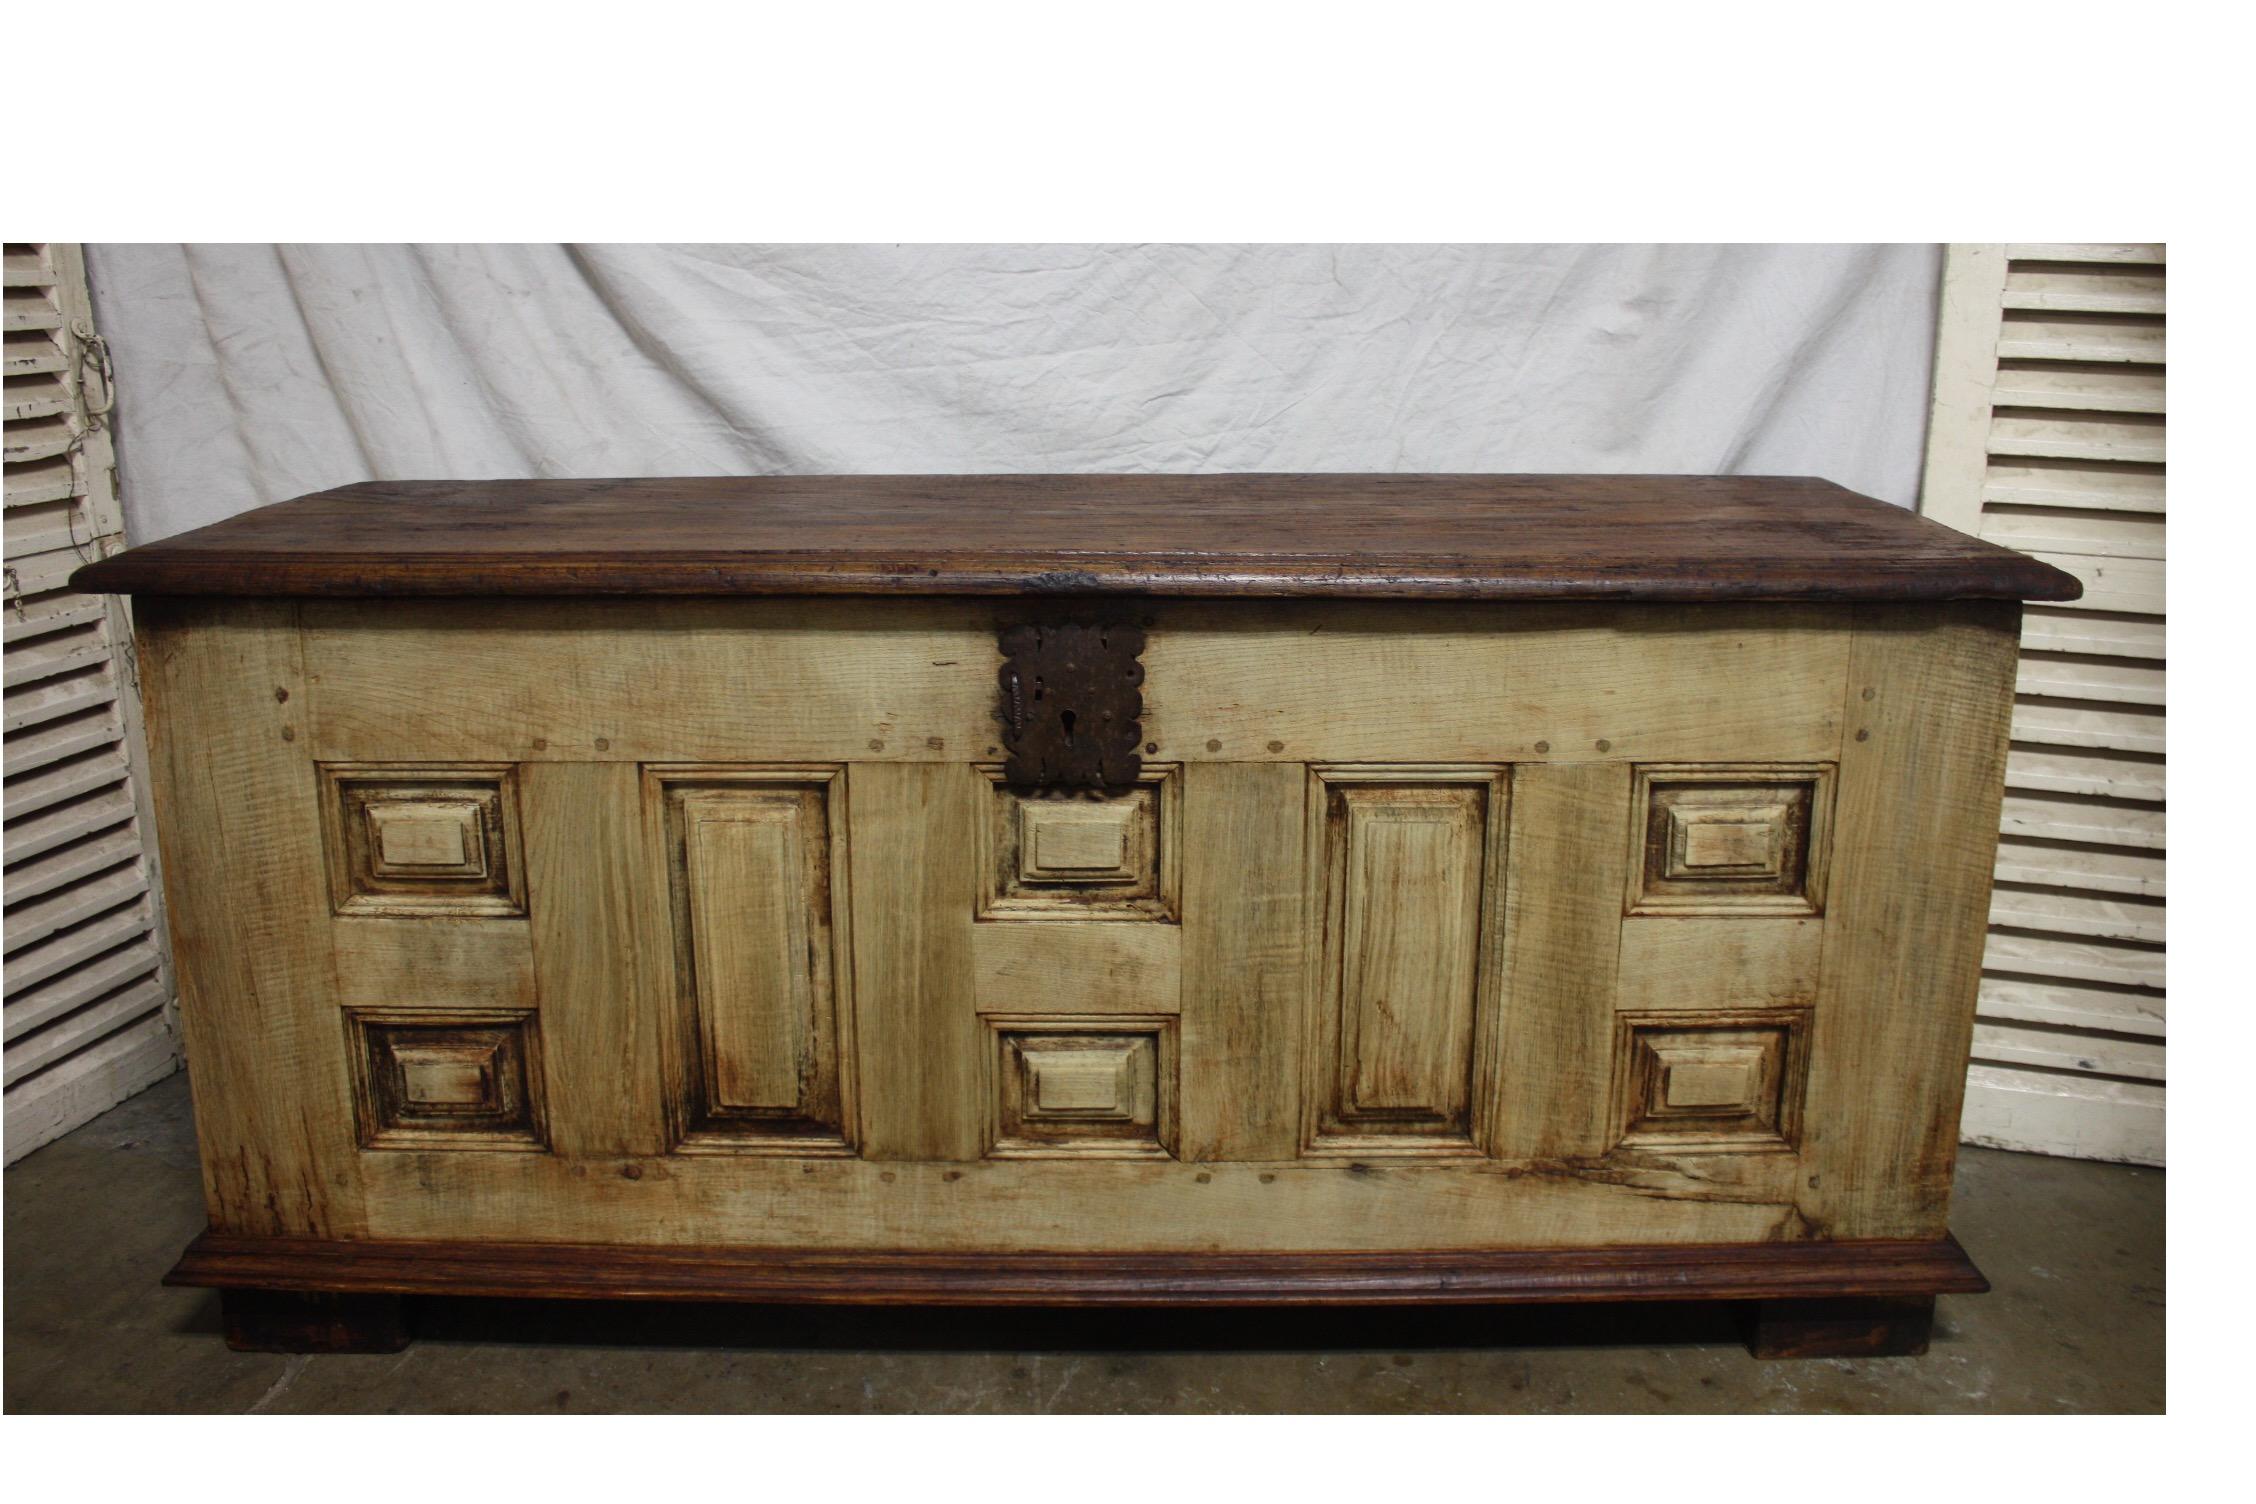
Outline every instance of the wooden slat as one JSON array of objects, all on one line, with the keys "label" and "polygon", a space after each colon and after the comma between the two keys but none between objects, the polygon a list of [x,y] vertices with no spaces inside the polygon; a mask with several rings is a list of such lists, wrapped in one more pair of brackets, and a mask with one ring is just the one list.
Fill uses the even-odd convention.
[{"label": "wooden slat", "polygon": [[2104,412],[2163,413],[2166,405],[2166,378],[2163,368],[2130,365],[2015,362],[1998,370],[1993,399],[1997,406]]},{"label": "wooden slat", "polygon": [[11,954],[27,950],[76,925],[84,924],[148,892],[148,878],[138,863],[120,866],[100,876],[28,901],[18,901],[11,890],[7,911],[6,948]]},{"label": "wooden slat", "polygon": [[74,436],[68,421],[60,417],[49,417],[6,426],[4,441],[0,441],[0,457],[10,464],[19,464],[49,459],[66,454],[71,446]]},{"label": "wooden slat", "polygon": [[2025,262],[2016,257],[2008,271],[2002,306],[2010,310],[2160,315],[2165,311],[2166,281],[2164,274],[2143,267],[2094,264],[2079,265],[2047,261]]},{"label": "wooden slat", "polygon": [[2160,513],[2166,509],[2166,478],[2162,467],[2106,462],[2031,459],[1994,461],[1986,467],[1981,498],[1984,505],[1994,504]]},{"label": "wooden slat", "polygon": [[1985,510],[1981,532],[1988,540],[2026,551],[2098,555],[2111,558],[2163,559],[2167,526],[2161,514],[1995,507]]},{"label": "wooden slat", "polygon": [[2071,608],[2133,614],[2161,615],[2166,613],[2166,576],[2162,560],[2112,559],[2065,553],[2039,553],[2039,557],[2077,577],[2084,585],[2085,594],[2075,603],[2060,603]]},{"label": "wooden slat", "polygon": [[2146,463],[2163,463],[2166,458],[2166,431],[2163,420],[2128,415],[2097,417],[2053,413],[2038,409],[2001,409],[1994,415],[1988,445],[1991,455]]},{"label": "wooden slat", "polygon": [[2129,755],[2074,751],[2017,745],[2008,761],[2007,787],[2023,791],[2081,794],[2159,803],[2166,797],[2166,769],[2163,762]]},{"label": "wooden slat", "polygon": [[147,912],[137,893],[119,907],[81,922],[77,927],[15,952],[7,960],[4,970],[8,1000],[9,1038],[19,1030],[17,1004],[41,983],[49,981],[135,941],[147,933]]},{"label": "wooden slat", "polygon": [[2042,843],[2009,837],[2001,841],[1995,875],[2000,882],[2048,885],[2083,891],[2108,892],[2156,898],[2164,897],[2166,885],[2166,859],[2162,854],[2148,850]]},{"label": "wooden slat", "polygon": [[1993,930],[1984,965],[1989,970],[2129,987],[2160,989],[2165,985],[2165,959],[2162,951],[2124,943],[2095,941]]},{"label": "wooden slat", "polygon": [[158,979],[153,975],[119,992],[35,1031],[5,1048],[5,1078],[11,1084],[149,1015],[161,1013],[166,995]]},{"label": "wooden slat", "polygon": [[2166,672],[2160,665],[2110,658],[2087,659],[2043,653],[2026,653],[2021,661],[2016,684],[2016,694],[2054,699],[2089,700],[2117,704],[2162,706],[2166,699]]},{"label": "wooden slat", "polygon": [[1978,1010],[1981,1017],[2158,1036],[2165,1032],[2165,1000],[2159,992],[2080,985],[2072,979],[2013,975],[1986,975],[1981,986]]},{"label": "wooden slat", "polygon": [[2089,747],[2157,754],[2166,753],[2166,719],[2159,706],[2153,709],[2097,707],[2080,702],[2025,699],[2017,706],[2014,735],[2030,744]]},{"label": "wooden slat", "polygon": [[77,479],[67,456],[59,455],[45,459],[8,464],[5,468],[4,491],[5,505],[10,508],[67,500],[78,493]]},{"label": "wooden slat", "polygon": [[2043,313],[2007,314],[2000,328],[1995,353],[1999,359],[2075,362],[2124,362],[2153,365],[2166,362],[2166,340],[2162,321],[2151,319],[2077,316]]},{"label": "wooden slat", "polygon": [[11,860],[6,870],[6,897],[10,906],[26,902],[141,857],[139,832],[130,822],[115,825],[83,841],[18,862]]},{"label": "wooden slat", "polygon": [[66,1014],[139,977],[157,972],[160,957],[153,941],[145,938],[82,959],[84,964],[19,988],[11,978],[4,1013],[6,1038],[10,1040]]},{"label": "wooden slat", "polygon": [[2165,1077],[2165,1046],[2160,1039],[2134,1039],[1977,1019],[1972,1056],[1978,1062],[2033,1065],[2054,1069],[2160,1081]]},{"label": "wooden slat", "polygon": [[2033,887],[2001,886],[1993,890],[1989,919],[1993,925],[2050,933],[2160,945],[2166,941],[2164,907],[2158,902]]},{"label": "wooden slat", "polygon": [[97,796],[55,809],[27,819],[8,821],[5,834],[5,860],[10,867],[135,818],[135,805],[130,791],[119,786],[101,791]]},{"label": "wooden slat", "polygon": [[2165,846],[2165,814],[2158,808],[2057,795],[2009,793],[2004,803],[2001,828],[2006,835],[2090,844],[2161,849]]},{"label": "wooden slat", "polygon": [[129,769],[122,752],[83,756],[20,778],[8,778],[5,787],[5,818],[10,822],[85,794],[124,782]]},{"label": "wooden slat", "polygon": [[2080,262],[2155,265],[2166,263],[2166,245],[2162,243],[2010,243],[2005,248],[2007,256],[2015,261]]},{"label": "wooden slat", "polygon": [[2080,654],[2090,656],[2114,656],[2162,662],[2167,657],[2166,619],[2158,617],[2111,617],[2100,613],[2068,611],[2052,608],[2030,608],[2024,615],[2022,643],[2024,651]]}]

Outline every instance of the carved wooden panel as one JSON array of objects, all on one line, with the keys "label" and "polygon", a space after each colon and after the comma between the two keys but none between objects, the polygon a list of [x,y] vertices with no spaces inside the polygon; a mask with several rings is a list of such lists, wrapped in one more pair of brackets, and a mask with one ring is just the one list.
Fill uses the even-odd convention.
[{"label": "carved wooden panel", "polygon": [[1832,797],[1831,765],[1749,765],[1645,765],[1636,771],[1632,856],[1627,911],[1632,914],[1821,914]]},{"label": "carved wooden panel", "polygon": [[988,1017],[991,1038],[990,1155],[1000,1157],[1170,1158],[1175,1146],[1175,1020],[1161,1017],[1109,1016],[1078,1019],[1047,1016]]},{"label": "carved wooden panel", "polygon": [[1319,855],[1322,946],[1304,1144],[1313,1153],[1475,1153],[1492,1093],[1505,785],[1496,769],[1313,768],[1311,851]]},{"label": "carved wooden panel", "polygon": [[538,1150],[545,1145],[535,1015],[525,1010],[351,1009],[346,1014],[360,1143],[370,1149]]},{"label": "carved wooden panel", "polygon": [[514,766],[423,766],[371,764],[323,764],[321,794],[333,908],[344,915],[522,916],[525,910]]},{"label": "carved wooden panel", "polygon": [[1792,1149],[1798,1143],[1800,1111],[1807,1069],[1807,1011],[1736,1011],[1621,1016],[1616,1076],[1622,1146],[1751,1151]]},{"label": "carved wooden panel", "polygon": [[840,769],[653,769],[647,779],[662,828],[673,919],[675,1003],[669,1068],[674,1137],[682,1148],[735,1152],[848,1153],[854,1140],[848,946],[840,911],[845,888]]},{"label": "carved wooden panel", "polygon": [[1023,790],[1009,785],[999,765],[980,768],[991,790],[980,832],[978,919],[987,920],[1030,919],[1135,919],[1172,922],[1177,918],[1180,863],[1179,769],[1173,765],[1145,765],[1126,789],[1107,794]]}]

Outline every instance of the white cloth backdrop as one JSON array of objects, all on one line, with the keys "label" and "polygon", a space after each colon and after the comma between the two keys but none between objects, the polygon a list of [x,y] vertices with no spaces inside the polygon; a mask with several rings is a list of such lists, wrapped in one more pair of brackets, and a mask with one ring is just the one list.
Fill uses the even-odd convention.
[{"label": "white cloth backdrop", "polygon": [[1917,492],[1939,273],[1939,246],[618,246],[99,246],[89,248],[97,318],[116,358],[122,483],[131,537],[144,542],[307,491],[373,478],[985,471],[1564,471],[1817,474],[1906,506]]}]

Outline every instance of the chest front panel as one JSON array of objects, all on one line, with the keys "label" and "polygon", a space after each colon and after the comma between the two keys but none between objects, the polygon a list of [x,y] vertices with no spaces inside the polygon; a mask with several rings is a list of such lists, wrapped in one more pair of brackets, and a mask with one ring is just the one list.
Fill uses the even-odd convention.
[{"label": "chest front panel", "polygon": [[1942,1229],[2009,709],[2016,607],[1974,603],[1861,607],[1170,603],[1141,605],[1142,737],[1135,781],[1098,793],[1025,788],[1010,773],[995,691],[1009,604],[908,600],[147,602],[142,613],[170,887],[214,1226],[330,1236],[923,1249],[1438,1249],[1938,1236]]}]

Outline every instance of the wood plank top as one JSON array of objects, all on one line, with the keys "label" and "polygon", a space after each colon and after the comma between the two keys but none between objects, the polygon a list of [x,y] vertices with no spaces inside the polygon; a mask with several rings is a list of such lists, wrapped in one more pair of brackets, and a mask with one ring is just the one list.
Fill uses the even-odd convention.
[{"label": "wood plank top", "polygon": [[841,476],[365,482],[278,503],[81,567],[71,584],[88,592],[256,596],[769,595],[1205,596],[1645,601],[2075,599],[2081,585],[2064,571],[1817,478],[1752,476],[1284,474],[1135,475]]}]

